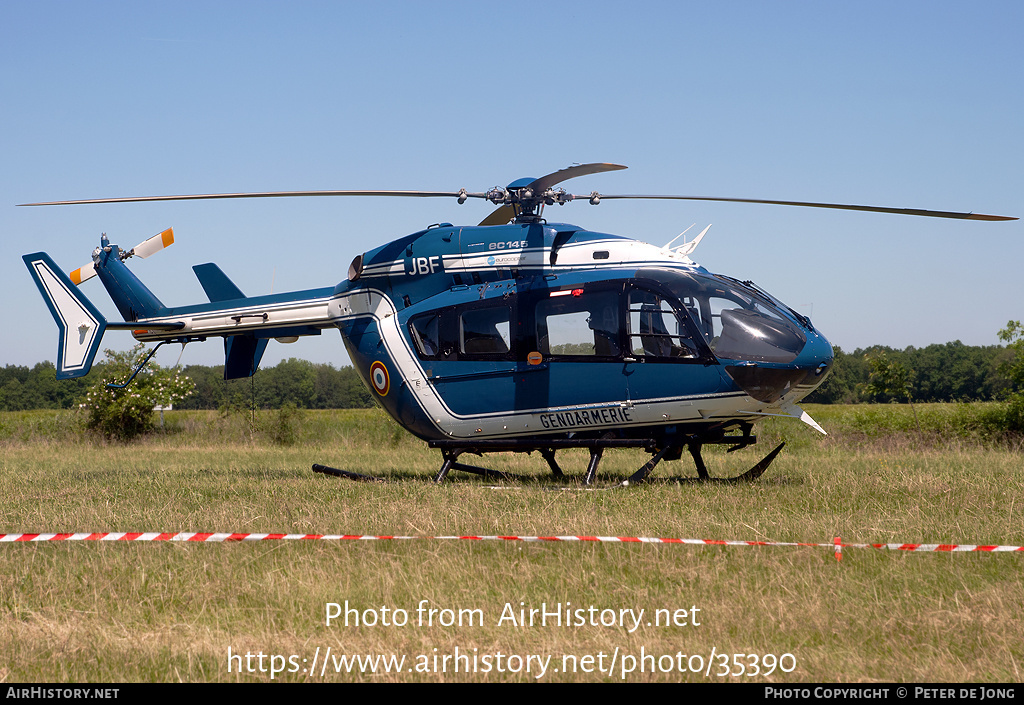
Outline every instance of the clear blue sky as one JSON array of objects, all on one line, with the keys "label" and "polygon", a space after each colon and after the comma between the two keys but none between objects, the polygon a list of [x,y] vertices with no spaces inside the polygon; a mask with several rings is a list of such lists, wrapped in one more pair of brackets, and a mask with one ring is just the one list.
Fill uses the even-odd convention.
[{"label": "clear blue sky", "polygon": [[[839,202],[1024,215],[1024,2],[441,3],[269,2],[7,2],[0,17],[0,227],[6,252],[0,261],[0,291],[8,315],[0,343],[0,364],[30,365],[55,356],[57,331],[20,258],[43,249],[68,270],[87,263],[102,231],[126,248],[172,225],[178,241],[171,249],[131,266],[168,306],[205,301],[190,265],[216,261],[248,295],[325,286],[341,281],[353,255],[434,222],[478,223],[489,210],[485,204],[413,199],[282,199],[15,209],[18,202],[116,196],[305,189],[481,190],[581,162],[610,161],[630,169],[569,182],[575,192],[666,193]],[[848,350],[877,343],[901,348],[950,341],[992,345],[1007,320],[1024,318],[1024,224],[989,223],[763,206],[635,201],[548,209],[548,218],[663,244],[692,223],[715,225],[693,257],[712,270],[754,281],[811,318],[832,342]],[[327,334],[291,345],[271,343],[264,364],[293,356],[339,365],[349,363],[338,334]],[[223,348],[215,341],[188,346],[182,363],[218,364]],[[96,279],[83,289],[112,319],[118,316]],[[130,348],[130,335],[111,331],[104,347]],[[177,360],[178,349],[159,355],[165,365]]]}]

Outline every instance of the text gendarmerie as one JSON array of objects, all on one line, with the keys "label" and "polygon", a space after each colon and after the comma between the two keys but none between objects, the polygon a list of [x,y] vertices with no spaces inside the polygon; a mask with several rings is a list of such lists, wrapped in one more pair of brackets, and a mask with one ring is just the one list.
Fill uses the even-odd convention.
[{"label": "text gendarmerie", "polygon": [[620,408],[582,410],[540,414],[540,421],[544,428],[574,428],[582,426],[594,426],[627,423],[633,421],[628,410]]}]

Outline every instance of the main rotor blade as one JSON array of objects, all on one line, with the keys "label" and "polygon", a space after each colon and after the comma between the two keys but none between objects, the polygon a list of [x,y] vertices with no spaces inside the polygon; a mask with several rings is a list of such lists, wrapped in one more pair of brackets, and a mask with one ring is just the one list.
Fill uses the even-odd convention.
[{"label": "main rotor blade", "polygon": [[626,166],[608,163],[592,163],[587,164],[571,166],[536,179],[530,184],[530,188],[537,194],[546,190],[554,185],[573,178],[591,174],[626,169]]},{"label": "main rotor blade", "polygon": [[930,210],[857,205],[758,199],[683,196],[677,195],[608,195],[595,193],[588,195],[574,195],[572,199],[642,199],[665,200],[681,200],[715,202],[726,202],[779,205],[875,212],[930,217],[995,221],[1019,220],[1016,217]]},{"label": "main rotor blade", "polygon": [[257,192],[160,196],[130,197],[60,201],[18,204],[22,206],[41,206],[141,202],[223,199],[254,198],[333,196],[379,196],[402,197],[458,197],[486,198],[486,193],[468,193],[461,191],[451,192],[429,191],[393,191],[357,190],[328,190],[324,191],[299,191]]},{"label": "main rotor blade", "polygon": [[[21,206],[41,206],[144,202],[199,200],[251,198],[339,196],[423,197],[487,198],[487,194],[462,191],[358,190],[319,190],[309,191],[249,192],[216,194],[203,194],[87,199],[19,204]],[[530,186],[535,192],[545,190],[558,183],[578,176],[624,169],[628,167],[607,163],[593,163],[572,166],[547,175],[533,181]]]},{"label": "main rotor blade", "polygon": [[504,225],[510,222],[515,216],[515,211],[512,205],[502,205],[495,210],[477,225],[481,226]]}]

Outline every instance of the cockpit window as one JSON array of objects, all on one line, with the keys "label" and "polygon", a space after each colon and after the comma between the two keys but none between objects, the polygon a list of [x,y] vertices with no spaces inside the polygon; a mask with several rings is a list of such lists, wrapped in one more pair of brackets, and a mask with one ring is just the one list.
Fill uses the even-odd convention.
[{"label": "cockpit window", "polygon": [[699,358],[698,347],[691,338],[686,325],[674,309],[670,302],[654,292],[641,289],[635,289],[629,293],[629,333],[631,355],[658,358]]},{"label": "cockpit window", "polygon": [[720,358],[785,363],[796,359],[806,342],[806,335],[792,319],[784,314],[773,301],[753,289],[720,277],[695,273],[673,272],[651,272],[677,295],[713,351]]}]

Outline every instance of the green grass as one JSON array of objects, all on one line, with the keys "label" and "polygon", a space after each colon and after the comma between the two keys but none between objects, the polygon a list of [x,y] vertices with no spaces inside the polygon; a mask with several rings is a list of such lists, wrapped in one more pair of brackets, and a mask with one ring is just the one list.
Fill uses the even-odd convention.
[{"label": "green grass", "polygon": [[[848,548],[839,562],[824,548],[444,541],[268,542],[257,544],[0,544],[0,681],[269,681],[270,673],[228,672],[228,652],[279,654],[311,662],[315,652],[404,655],[412,668],[417,657],[461,653],[553,656],[548,666],[561,668],[562,656],[619,655],[615,674],[546,672],[543,681],[621,680],[622,655],[776,654],[793,654],[796,669],[748,679],[773,682],[842,681],[1019,682],[1024,664],[1024,631],[1019,614],[1024,595],[1024,554],[916,554]],[[763,443],[735,453],[710,448],[706,456],[713,475],[738,475],[783,438],[788,446],[759,482],[743,486],[675,484],[665,478],[695,475],[689,460],[661,464],[647,487],[594,491],[559,489],[538,455],[495,455],[478,462],[535,478],[498,489],[478,478],[459,474],[440,488],[430,482],[441,460],[378,411],[306,412],[293,419],[295,443],[276,444],[273,412],[261,414],[255,432],[246,416],[198,412],[169,412],[165,431],[125,446],[81,436],[71,413],[39,412],[0,415],[0,532],[107,531],[208,531],[423,535],[603,535],[811,542],[903,542],[1024,545],[1024,460],[1019,447],[997,442],[965,421],[990,411],[929,405],[919,408],[920,434],[907,407],[817,407],[809,410],[832,434],[824,439],[796,422],[772,419],[758,429]],[[699,609],[700,626],[571,627],[497,625],[504,606],[522,603],[605,609]],[[484,625],[405,627],[325,625],[326,604],[347,602],[359,610],[404,609],[413,617],[421,601],[436,609],[480,609]],[[452,673],[448,673],[277,673],[275,680],[533,681],[528,673]],[[640,451],[610,451],[600,467],[607,482],[631,474],[648,457]],[[384,486],[351,482],[311,473],[312,462],[401,480]],[[730,681],[716,661],[711,673],[626,673],[628,681]],[[566,472],[583,474],[586,453],[559,455]]]}]

